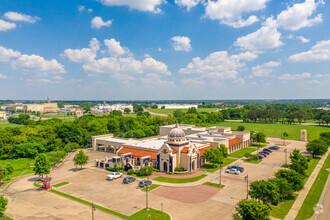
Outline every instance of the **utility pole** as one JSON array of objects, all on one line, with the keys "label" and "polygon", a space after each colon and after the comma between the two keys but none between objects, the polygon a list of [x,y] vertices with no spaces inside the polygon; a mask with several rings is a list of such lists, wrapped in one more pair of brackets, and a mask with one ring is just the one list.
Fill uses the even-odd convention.
[{"label": "utility pole", "polygon": [[248,176],[247,174],[244,178],[247,183],[247,192],[246,199],[248,199],[248,193],[249,185]]},{"label": "utility pole", "polygon": [[94,212],[96,209],[95,205],[92,203],[92,220],[94,220]]},{"label": "utility pole", "polygon": [[221,188],[222,182],[221,176],[222,170],[222,166],[220,163],[219,176],[219,185]]},{"label": "utility pole", "polygon": [[146,170],[147,175],[147,179],[148,181],[146,185],[146,211],[148,211],[148,194],[149,186],[148,171],[148,167]]}]

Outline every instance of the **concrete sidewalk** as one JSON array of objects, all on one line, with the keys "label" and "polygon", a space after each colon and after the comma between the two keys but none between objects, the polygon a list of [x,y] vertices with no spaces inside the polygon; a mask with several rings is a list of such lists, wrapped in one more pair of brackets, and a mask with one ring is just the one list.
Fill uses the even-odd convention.
[{"label": "concrete sidewalk", "polygon": [[290,220],[295,219],[306,197],[316,178],[326,159],[328,155],[328,151],[326,154],[322,156],[322,157],[316,166],[314,170],[309,178],[306,183],[303,190],[299,192],[299,194],[293,205],[290,210],[285,219],[288,220]]}]

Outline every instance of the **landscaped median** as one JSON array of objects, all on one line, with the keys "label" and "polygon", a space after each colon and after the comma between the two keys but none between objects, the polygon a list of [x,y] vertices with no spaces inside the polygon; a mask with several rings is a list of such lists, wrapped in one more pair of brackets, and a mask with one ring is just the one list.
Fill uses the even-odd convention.
[{"label": "landscaped median", "polygon": [[203,185],[207,185],[219,188],[224,188],[225,186],[226,185],[222,185],[220,186],[219,184],[210,182],[207,182],[203,183]]},{"label": "landscaped median", "polygon": [[[220,169],[220,164],[205,164],[201,167],[203,170],[204,171],[212,173]],[[221,164],[223,168],[236,161],[238,159],[226,158],[222,161],[224,162]]]},{"label": "landscaped median", "polygon": [[179,183],[177,184],[186,183],[195,182],[203,178],[208,175],[203,174],[202,175],[194,177],[188,178],[174,178],[164,177],[160,176],[153,179],[153,180],[161,182],[172,183]]},{"label": "landscaped median", "polygon": [[246,147],[248,148],[244,148],[236,151],[230,154],[229,153],[229,157],[237,158],[241,158],[244,157],[245,154],[254,152],[258,149],[254,148],[252,148]]},{"label": "landscaped median", "polygon": [[69,182],[63,182],[53,185],[53,187],[58,187],[69,184]]},{"label": "landscaped median", "polygon": [[[148,192],[160,186],[161,185],[155,184],[151,184],[153,185],[150,185]],[[146,190],[146,188],[144,188],[141,190],[145,192]]]},{"label": "landscaped median", "polygon": [[[95,207],[96,208],[103,211],[119,217],[123,219],[135,220],[142,219],[148,219],[148,217],[149,213],[150,214],[150,218],[149,219],[160,220],[170,220],[170,216],[166,213],[158,210],[152,209],[147,210],[143,209],[130,216],[125,215],[120,213],[101,206],[96,204],[92,204],[92,203],[87,201],[70,195],[59,191],[57,190],[52,189],[48,191],[56,194],[76,201],[86,205],[90,206],[94,205]],[[34,182],[34,186],[40,188],[43,187],[35,182]]]},{"label": "landscaped median", "polygon": [[330,167],[330,155],[328,155],[320,171],[317,176],[305,199],[303,204],[300,209],[296,218],[297,220],[308,219],[312,217],[314,213],[314,208],[318,203],[324,189],[327,180],[329,175],[329,171],[328,170]]}]

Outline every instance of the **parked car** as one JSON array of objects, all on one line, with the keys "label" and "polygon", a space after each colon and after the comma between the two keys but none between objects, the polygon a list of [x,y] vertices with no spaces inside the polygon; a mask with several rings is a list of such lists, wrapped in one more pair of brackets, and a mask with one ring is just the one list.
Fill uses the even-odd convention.
[{"label": "parked car", "polygon": [[267,154],[263,152],[258,153],[262,155],[265,157],[267,157]]},{"label": "parked car", "polygon": [[134,177],[128,176],[130,177],[126,177],[123,179],[123,183],[125,184],[128,184],[135,181],[137,179]]},{"label": "parked car", "polygon": [[244,168],[242,167],[240,167],[236,165],[232,166],[227,167],[227,169],[236,169],[240,171],[241,173],[244,172]]},{"label": "parked car", "polygon": [[260,153],[265,153],[263,154],[269,155],[271,153],[268,151],[263,151],[265,150],[261,151]]},{"label": "parked car", "polygon": [[148,180],[141,180],[139,183],[139,187],[143,187],[143,188],[147,186],[148,184],[150,186],[152,183],[152,181]]},{"label": "parked car", "polygon": [[266,148],[262,150],[265,151],[269,151],[267,152],[272,153],[272,150]]},{"label": "parked car", "polygon": [[236,169],[228,169],[227,168],[226,173],[235,174],[239,174],[242,173],[238,170]]},{"label": "parked car", "polygon": [[265,158],[265,156],[264,155],[259,153],[258,155],[260,160],[261,159]]},{"label": "parked car", "polygon": [[280,148],[277,146],[272,146],[267,149],[274,150],[278,150]]},{"label": "parked car", "polygon": [[122,173],[116,172],[112,172],[111,174],[107,175],[107,180],[113,180],[121,177],[122,175]]}]

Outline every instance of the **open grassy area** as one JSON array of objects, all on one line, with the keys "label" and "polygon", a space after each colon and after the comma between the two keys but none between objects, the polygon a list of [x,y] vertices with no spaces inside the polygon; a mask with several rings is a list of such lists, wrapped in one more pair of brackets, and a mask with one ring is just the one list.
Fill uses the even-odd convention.
[{"label": "open grassy area", "polygon": [[[220,170],[220,164],[214,164],[216,165],[210,164],[205,164],[200,168],[203,170],[207,172],[213,173],[214,172],[218,170],[219,168]],[[225,158],[223,162],[223,164],[221,164],[223,168],[236,161],[238,159],[226,158]]]},{"label": "open grassy area", "polygon": [[160,176],[153,179],[153,180],[161,182],[174,183],[179,183],[177,184],[184,183],[195,182],[203,178],[208,175],[203,174],[202,175],[194,177],[188,178],[174,178],[164,177]]},{"label": "open grassy area", "polygon": [[[147,108],[148,111],[160,114],[164,114],[168,115],[173,113],[176,110],[181,110],[183,112],[187,112],[188,109],[157,109]],[[197,111],[200,112],[214,112],[219,109],[217,108],[197,108]],[[159,106],[161,106],[160,104]]]},{"label": "open grassy area", "polygon": [[250,159],[245,159],[247,160],[243,160],[243,162],[251,163],[258,164],[262,161],[261,159],[257,160],[257,159],[252,160]]},{"label": "open grassy area", "polygon": [[21,158],[17,159],[14,159],[0,160],[0,165],[3,165],[7,163],[12,165],[14,169],[14,171],[9,177],[9,178],[13,178],[18,176],[21,175],[26,175],[32,173],[33,173],[33,167],[31,167],[31,164],[35,162],[34,161],[33,159],[25,158]]},{"label": "open grassy area", "polygon": [[210,182],[206,182],[204,183],[203,184],[203,185],[207,185],[219,188],[223,188],[226,186],[224,185],[219,186],[219,184]]},{"label": "open grassy area", "polygon": [[286,200],[280,203],[276,206],[271,206],[272,209],[270,215],[273,217],[280,219],[284,219],[287,214],[291,208],[295,200],[298,195],[299,194],[294,194],[294,197],[292,199]]},{"label": "open grassy area", "polygon": [[304,202],[300,209],[296,218],[298,220],[308,219],[312,217],[314,213],[314,208],[316,204],[318,204],[319,200],[321,196],[327,180],[329,175],[329,171],[328,170],[326,170],[330,168],[330,155],[328,155],[328,156],[312,186],[310,189],[308,194],[304,201]]},{"label": "open grassy area", "polygon": [[229,121],[231,122],[225,121],[227,122],[223,122],[215,124],[209,125],[212,126],[222,126],[231,127],[234,131],[238,126],[243,125],[247,131],[257,131],[264,132],[267,137],[275,137],[280,138],[281,136],[281,128],[283,132],[285,131],[290,135],[286,138],[288,139],[299,140],[300,138],[300,133],[301,129],[305,129],[307,130],[308,140],[314,140],[319,138],[319,133],[330,131],[330,127],[315,126],[301,125],[276,124],[269,124],[253,123],[233,122]]},{"label": "open grassy area", "polygon": [[[149,188],[148,192],[160,186],[161,185],[156,184],[152,184]],[[146,190],[146,188],[144,188],[141,190],[145,192]]]},{"label": "open grassy area", "polygon": [[250,147],[259,148],[257,147],[262,148],[269,144],[269,142],[265,142],[267,143],[260,143],[260,146],[259,143],[254,143],[250,145]]},{"label": "open grassy area", "polygon": [[69,182],[63,182],[53,185],[53,187],[58,187],[69,184]]},{"label": "open grassy area", "polygon": [[[130,218],[127,219],[132,220],[165,220],[169,220],[171,219],[169,215],[167,213],[159,211],[160,210],[151,209],[151,208],[147,211],[144,209],[143,209],[136,213],[128,217]],[[148,216],[150,213],[150,219]]]},{"label": "open grassy area", "polygon": [[240,158],[245,157],[243,156],[247,153],[251,153],[257,150],[256,148],[245,148],[241,149],[230,154],[229,153],[229,157]]},{"label": "open grassy area", "polygon": [[[270,215],[276,218],[283,219],[285,218],[292,206],[297,196],[297,194],[293,194],[295,195],[295,197],[289,200],[286,200],[278,205],[279,206],[271,206],[272,208],[271,214]],[[308,169],[306,171],[306,177],[303,182],[304,185],[315,168],[318,163],[320,159],[321,158],[313,158],[309,161],[308,165]]]},{"label": "open grassy area", "polygon": [[0,123],[0,128],[12,127],[23,126],[21,125],[11,123]]}]

